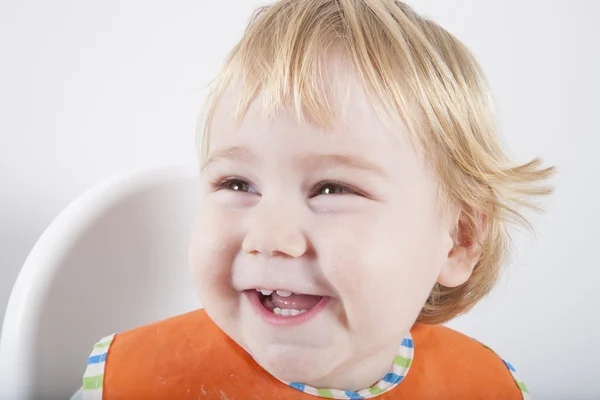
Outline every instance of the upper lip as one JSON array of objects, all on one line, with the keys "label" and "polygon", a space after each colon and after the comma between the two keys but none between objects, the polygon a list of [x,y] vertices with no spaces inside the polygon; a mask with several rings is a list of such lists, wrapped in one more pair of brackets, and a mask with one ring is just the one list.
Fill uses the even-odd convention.
[{"label": "upper lip", "polygon": [[267,285],[268,286],[255,286],[244,290],[260,290],[262,289],[267,290],[271,290],[274,292],[278,290],[283,291],[291,292],[295,294],[311,295],[316,296],[328,296],[327,294],[316,292],[318,291],[307,289],[295,289],[287,287],[277,287],[275,288],[271,286]]}]

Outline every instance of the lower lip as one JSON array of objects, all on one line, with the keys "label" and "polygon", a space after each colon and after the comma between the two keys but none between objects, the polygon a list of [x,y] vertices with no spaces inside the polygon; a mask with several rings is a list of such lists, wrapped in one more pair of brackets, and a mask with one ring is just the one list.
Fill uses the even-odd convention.
[{"label": "lower lip", "polygon": [[260,300],[259,293],[255,290],[246,290],[244,293],[255,310],[267,323],[277,326],[293,326],[305,323],[315,317],[326,308],[332,297],[325,296],[311,309],[301,314],[294,316],[283,316],[275,314],[264,307],[264,306]]}]

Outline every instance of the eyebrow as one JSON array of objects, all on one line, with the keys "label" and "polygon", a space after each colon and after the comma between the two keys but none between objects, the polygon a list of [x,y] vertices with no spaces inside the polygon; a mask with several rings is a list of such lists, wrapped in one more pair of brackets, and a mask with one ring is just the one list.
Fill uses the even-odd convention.
[{"label": "eyebrow", "polygon": [[[319,154],[315,155],[309,155],[301,158],[299,164],[322,169],[331,168],[337,166],[341,166],[360,171],[370,172],[385,179],[389,178],[387,171],[381,166],[359,155],[333,154]],[[217,151],[210,155],[200,169],[203,171],[212,164],[220,160],[227,160],[243,162],[255,162],[258,158],[255,154],[245,147],[241,146],[232,146]]]},{"label": "eyebrow", "polygon": [[200,171],[203,171],[210,165],[220,160],[227,160],[245,162],[252,162],[257,160],[257,156],[245,147],[241,146],[232,146],[227,148],[219,150],[209,156],[202,166]]},{"label": "eyebrow", "polygon": [[330,168],[336,166],[344,166],[355,170],[373,173],[385,179],[389,178],[387,171],[381,166],[373,162],[368,160],[364,157],[359,155],[333,154],[325,154],[321,155],[312,155],[302,158],[301,162],[304,164],[319,168]]}]

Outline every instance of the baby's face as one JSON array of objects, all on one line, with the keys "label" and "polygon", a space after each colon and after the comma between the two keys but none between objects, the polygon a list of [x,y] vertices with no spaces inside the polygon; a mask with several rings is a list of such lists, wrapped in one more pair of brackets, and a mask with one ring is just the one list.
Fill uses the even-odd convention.
[{"label": "baby's face", "polygon": [[432,173],[411,144],[405,127],[397,123],[393,132],[383,126],[367,103],[357,81],[349,79],[345,86],[352,100],[346,106],[336,102],[338,115],[342,114],[344,123],[327,130],[315,125],[298,123],[292,112],[284,113],[260,126],[257,115],[260,99],[254,102],[240,126],[233,125],[233,110],[240,94],[230,89],[219,104],[212,126],[208,162],[202,174],[206,192],[199,209],[190,249],[191,259],[201,300],[211,318],[261,365],[279,379],[315,384],[331,382],[376,355],[392,362],[395,352],[417,317],[439,275],[451,245],[448,229],[436,208],[436,185]]}]

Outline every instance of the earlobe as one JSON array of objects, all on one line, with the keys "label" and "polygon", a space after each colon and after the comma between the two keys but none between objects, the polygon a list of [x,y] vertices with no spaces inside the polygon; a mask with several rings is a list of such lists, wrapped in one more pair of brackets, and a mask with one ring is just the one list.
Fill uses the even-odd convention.
[{"label": "earlobe", "polygon": [[[475,212],[475,217],[472,221],[462,210],[460,216],[451,233],[453,246],[449,251],[446,259],[438,277],[438,283],[447,287],[456,287],[461,285],[469,279],[482,254],[482,248],[480,243],[483,243],[487,235],[488,223],[486,214]],[[479,232],[479,237],[478,239],[475,232]],[[474,222],[480,226],[474,226]]]}]

